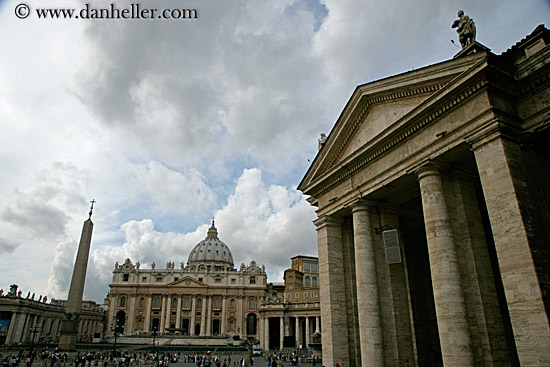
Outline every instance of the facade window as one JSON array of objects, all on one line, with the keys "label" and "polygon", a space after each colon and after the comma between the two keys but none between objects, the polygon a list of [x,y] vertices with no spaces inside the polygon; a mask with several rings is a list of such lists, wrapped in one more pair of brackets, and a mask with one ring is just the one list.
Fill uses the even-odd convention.
[{"label": "facade window", "polygon": [[306,276],[305,279],[305,284],[306,286],[310,286],[311,285],[311,281],[309,276]]},{"label": "facade window", "polygon": [[254,298],[250,298],[249,301],[249,309],[255,309],[255,300]]},{"label": "facade window", "polygon": [[312,286],[318,286],[318,284],[317,277],[312,277]]},{"label": "facade window", "polygon": [[311,263],[311,272],[313,272],[318,273],[318,263]]},{"label": "facade window", "polygon": [[232,299],[230,301],[230,308],[233,309],[235,308],[235,301],[236,300]]},{"label": "facade window", "polygon": [[160,308],[161,306],[161,301],[160,297],[156,297],[154,301],[154,307],[156,308]]},{"label": "facade window", "polygon": [[203,282],[203,278],[198,278],[199,282]]},{"label": "facade window", "polygon": [[177,308],[177,298],[173,298],[172,301],[172,308]]},{"label": "facade window", "polygon": [[123,295],[120,299],[120,300],[119,306],[121,307],[125,307],[126,301],[126,297],[124,296]]},{"label": "facade window", "polygon": [[255,276],[250,276],[250,284],[255,284],[256,282]]},{"label": "facade window", "polygon": [[304,272],[310,272],[311,270],[311,265],[309,264],[312,264],[308,262],[304,262]]},{"label": "facade window", "polygon": [[140,307],[144,307],[145,298],[144,300],[143,296],[141,299],[140,297],[139,306]]},{"label": "facade window", "polygon": [[291,275],[289,275],[288,280],[290,282],[294,281],[293,280],[293,276]]},{"label": "facade window", "polygon": [[178,281],[179,279],[179,277],[174,277],[174,281]]},{"label": "facade window", "polygon": [[191,306],[191,299],[188,297],[186,297],[184,301],[184,308],[190,308]]},{"label": "facade window", "polygon": [[156,281],[158,282],[162,282],[162,277],[156,277]]},{"label": "facade window", "polygon": [[231,283],[232,285],[236,284],[236,279],[234,278],[231,279]]},{"label": "facade window", "polygon": [[217,278],[213,281],[215,281],[215,283],[221,283],[221,278]]},{"label": "facade window", "polygon": [[123,274],[123,281],[127,282],[128,280],[129,282],[129,274]]},{"label": "facade window", "polygon": [[296,293],[295,296],[296,302],[300,301],[299,300],[299,293]]},{"label": "facade window", "polygon": [[217,309],[221,308],[221,302],[220,298],[215,298],[214,301],[214,308]]},{"label": "facade window", "polygon": [[197,306],[198,308],[202,307],[202,299],[199,298],[197,301]]},{"label": "facade window", "polygon": [[142,277],[142,282],[146,282],[147,281],[147,277]]},{"label": "facade window", "polygon": [[304,292],[304,299],[308,300],[307,299],[308,297],[308,293],[306,292]]},{"label": "facade window", "polygon": [[311,292],[310,296],[312,297],[310,298],[315,298],[315,293],[313,292]]}]

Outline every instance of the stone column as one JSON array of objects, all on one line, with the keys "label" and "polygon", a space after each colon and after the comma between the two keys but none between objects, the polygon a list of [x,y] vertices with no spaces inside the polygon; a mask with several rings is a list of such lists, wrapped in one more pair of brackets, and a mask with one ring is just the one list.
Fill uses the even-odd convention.
[{"label": "stone column", "polygon": [[222,299],[222,308],[221,317],[222,315],[221,324],[221,333],[222,335],[226,335],[227,331],[227,324],[226,326],[227,320],[227,297],[225,294]]},{"label": "stone column", "polygon": [[164,295],[162,297],[162,306],[160,324],[160,328],[159,332],[162,333],[165,331],[166,313],[166,309],[167,297],[168,296]]},{"label": "stone column", "polygon": [[[244,328],[243,324],[244,312],[244,295],[240,295],[236,298],[238,299],[237,304],[238,302],[237,317],[237,327],[239,330],[239,335],[243,336],[244,334],[245,336]],[[245,323],[244,323],[245,326],[247,324]]]},{"label": "stone column", "polygon": [[374,243],[372,235],[369,207],[366,201],[360,201],[352,206],[356,279],[358,316],[359,326],[361,357],[361,365],[365,367],[370,366],[384,366],[384,349],[382,332],[380,307]]},{"label": "stone column", "polygon": [[282,316],[280,319],[280,347],[281,351],[283,349],[284,339],[284,319]]},{"label": "stone column", "polygon": [[309,323],[310,323],[309,317],[306,316],[305,321],[305,339],[306,337],[304,344],[306,345],[303,347],[307,348],[309,346],[310,340],[310,327]]},{"label": "stone column", "polygon": [[269,317],[265,317],[264,320],[264,343],[263,347],[265,351],[269,350],[270,341],[269,326]]},{"label": "stone column", "polygon": [[205,336],[207,327],[206,328],[206,323],[207,303],[207,298],[205,295],[202,299],[202,303],[201,320],[200,336]]},{"label": "stone column", "polygon": [[497,121],[469,137],[468,141],[472,146],[481,182],[492,231],[502,280],[519,360],[522,366],[550,366],[550,325],[540,286],[540,281],[534,259],[538,245],[547,246],[548,239],[542,240],[536,229],[537,225],[535,216],[539,215],[535,209],[536,205],[535,200],[529,190],[528,175],[525,174],[521,148],[511,128]]},{"label": "stone column", "polygon": [[196,305],[197,299],[196,295],[193,295],[191,301],[191,317],[190,322],[189,335],[195,335],[196,312]]},{"label": "stone column", "polygon": [[300,325],[299,321],[299,317],[295,317],[295,337],[296,347],[298,348],[300,344],[300,336],[299,325]]},{"label": "stone column", "polygon": [[182,300],[182,295],[179,295],[177,299],[177,303],[176,320],[176,328],[181,328],[181,318]]},{"label": "stone column", "polygon": [[130,335],[134,334],[135,333],[134,326],[135,313],[136,301],[136,295],[132,293],[129,297],[128,308],[128,323],[125,328],[125,334]]},{"label": "stone column", "polygon": [[151,320],[152,297],[152,295],[149,295],[147,298],[146,309],[146,313],[144,325],[144,330],[142,331],[149,332],[151,331],[150,319]]},{"label": "stone column", "polygon": [[322,337],[323,351],[323,365],[328,366],[333,366],[338,363],[342,366],[349,366],[349,344],[346,331],[348,327],[346,297],[343,263],[343,253],[341,221],[326,215],[318,219],[314,222],[317,228],[318,249],[319,261],[320,295],[321,316],[324,322]]},{"label": "stone column", "polygon": [[265,324],[263,319],[260,314],[260,316],[257,320],[259,324],[259,330],[258,328],[260,343],[260,347],[262,348],[265,342],[264,339],[265,335],[264,330],[264,324]]},{"label": "stone column", "polygon": [[443,188],[442,178],[435,164],[428,163],[417,170],[416,174],[420,186],[430,265],[434,297],[443,362],[445,366],[453,366],[462,367],[474,365],[474,361],[462,286],[456,246],[454,242],[453,234]]},{"label": "stone column", "polygon": [[208,305],[207,306],[207,311],[206,330],[206,336],[211,336],[212,326],[211,328],[212,320],[212,309],[213,297],[211,296],[207,296]]},{"label": "stone column", "polygon": [[316,316],[316,331],[317,331],[321,332],[320,317],[318,316]]},{"label": "stone column", "polygon": [[165,329],[170,327],[171,313],[172,299],[172,295],[168,295],[166,299],[166,307],[165,318],[164,327]]}]

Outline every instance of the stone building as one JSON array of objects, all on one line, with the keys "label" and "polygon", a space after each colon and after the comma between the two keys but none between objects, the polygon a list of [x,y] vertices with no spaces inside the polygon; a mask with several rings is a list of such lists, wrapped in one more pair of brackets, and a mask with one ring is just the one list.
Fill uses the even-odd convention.
[{"label": "stone building", "polygon": [[358,86],[336,122],[298,188],[317,209],[317,227],[321,289],[323,364],[344,366],[550,366],[550,246],[550,143],[550,31],[540,25],[528,36],[498,56],[477,42],[473,42],[449,60]]},{"label": "stone building", "polygon": [[291,258],[292,264],[290,269],[284,271],[284,286],[273,286],[267,290],[267,295],[261,300],[260,317],[260,343],[263,350],[278,350],[285,347],[294,348],[309,348],[313,342],[313,334],[320,331],[321,322],[320,318],[318,258],[307,256],[296,256]]},{"label": "stone building", "polygon": [[[46,297],[31,295],[30,291],[24,298],[21,291],[17,290],[18,286],[14,284],[8,293],[0,295],[0,345],[6,345],[24,343],[33,343],[54,342],[59,340],[61,322],[65,314],[65,305],[66,301],[53,299],[48,301]],[[103,335],[105,313],[103,309],[93,301],[83,301],[79,319],[77,340],[82,341],[89,341],[102,339]]]},{"label": "stone building", "polygon": [[205,239],[196,245],[189,255],[186,266],[182,261],[178,269],[173,262],[167,262],[165,269],[158,269],[153,262],[151,269],[141,269],[139,262],[135,264],[128,258],[122,265],[116,264],[113,273],[113,280],[110,284],[108,326],[108,330],[114,330],[115,325],[122,329],[124,335],[132,335],[149,334],[153,331],[163,334],[176,334],[197,337],[234,336],[259,338],[259,315],[260,299],[265,294],[267,278],[265,268],[257,265],[255,261],[251,261],[249,265],[242,264],[238,270],[234,268],[233,258],[230,250],[218,237],[217,231],[213,221]]}]

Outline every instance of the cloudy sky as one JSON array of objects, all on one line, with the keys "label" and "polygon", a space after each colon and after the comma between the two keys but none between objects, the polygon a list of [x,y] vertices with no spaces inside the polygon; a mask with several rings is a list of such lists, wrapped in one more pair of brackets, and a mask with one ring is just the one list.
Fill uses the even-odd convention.
[{"label": "cloudy sky", "polygon": [[[314,211],[295,188],[315,156],[320,132],[329,132],[356,85],[449,59],[459,51],[457,33],[449,27],[461,8],[476,21],[478,40],[498,55],[550,18],[550,0],[463,0],[383,0],[219,0],[139,1],[142,8],[198,9],[198,19],[144,20],[39,20],[34,10],[41,7],[82,8],[86,2],[74,0],[24,0],[32,11],[27,19],[16,18],[15,9],[22,1],[0,0],[0,289],[16,283],[24,290],[59,298],[66,298],[78,239],[92,199],[97,200],[92,218],[95,224],[84,298],[103,301],[114,265],[128,257],[145,265],[186,261],[191,248],[204,237],[211,220],[215,219],[222,240],[231,248],[236,265],[253,259],[266,266],[270,281],[281,281],[281,271],[289,266],[291,257],[298,254],[317,256]],[[89,1],[92,7],[109,7],[108,1]],[[117,8],[129,7],[130,2],[118,0]]]}]

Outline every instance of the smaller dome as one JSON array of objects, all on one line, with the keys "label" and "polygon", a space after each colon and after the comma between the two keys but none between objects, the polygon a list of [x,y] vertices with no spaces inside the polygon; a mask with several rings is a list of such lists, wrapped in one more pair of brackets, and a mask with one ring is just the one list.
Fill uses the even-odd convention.
[{"label": "smaller dome", "polygon": [[227,246],[219,239],[217,230],[212,220],[212,224],[208,231],[207,237],[195,246],[189,255],[187,265],[204,264],[214,264],[234,267],[233,258],[231,252]]}]

